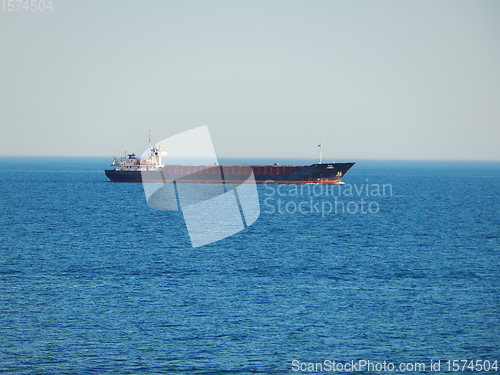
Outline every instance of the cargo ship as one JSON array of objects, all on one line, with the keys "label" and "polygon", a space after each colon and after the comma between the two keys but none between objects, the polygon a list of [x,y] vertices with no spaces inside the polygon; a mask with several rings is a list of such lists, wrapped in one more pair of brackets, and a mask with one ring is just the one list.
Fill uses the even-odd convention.
[{"label": "cargo ship", "polygon": [[167,151],[158,146],[150,146],[145,157],[137,158],[135,154],[128,154],[120,159],[113,158],[112,169],[104,171],[111,182],[136,182],[159,183],[173,182],[182,183],[219,183],[223,181],[234,183],[244,183],[252,173],[255,183],[300,184],[341,184],[344,176],[355,163],[351,162],[339,163],[321,163],[321,150],[319,163],[308,165],[281,165],[277,163],[273,165],[209,165],[197,164],[189,165],[163,164],[162,156],[167,156]]}]

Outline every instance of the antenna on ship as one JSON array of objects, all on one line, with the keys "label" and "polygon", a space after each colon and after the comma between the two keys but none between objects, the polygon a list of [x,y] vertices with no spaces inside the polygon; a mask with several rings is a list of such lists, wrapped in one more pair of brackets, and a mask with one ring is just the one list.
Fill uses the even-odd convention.
[{"label": "antenna on ship", "polygon": [[152,148],[151,147],[151,129],[149,129],[149,138],[148,149]]},{"label": "antenna on ship", "polygon": [[321,141],[320,140],[320,144],[317,146],[321,148],[320,149],[319,164],[323,163],[322,162],[322,147],[323,145]]}]

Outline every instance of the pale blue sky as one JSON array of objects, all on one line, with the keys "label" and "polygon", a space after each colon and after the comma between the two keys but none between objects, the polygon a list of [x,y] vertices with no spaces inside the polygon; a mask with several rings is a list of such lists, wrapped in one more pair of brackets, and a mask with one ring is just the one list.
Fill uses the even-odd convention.
[{"label": "pale blue sky", "polygon": [[243,157],[317,158],[319,141],[324,142],[324,158],[337,160],[382,159],[500,160],[500,1],[333,1],[254,0],[250,1],[71,1],[53,0],[53,12],[0,11],[0,155],[51,155],[96,156],[121,155],[125,150],[141,154],[147,145],[148,129],[152,129],[154,142],[192,128],[208,124],[218,157]]}]

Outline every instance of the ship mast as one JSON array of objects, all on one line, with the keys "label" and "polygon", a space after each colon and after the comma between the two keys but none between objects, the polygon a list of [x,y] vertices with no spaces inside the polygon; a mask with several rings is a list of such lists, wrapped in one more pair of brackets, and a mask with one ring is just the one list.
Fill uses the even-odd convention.
[{"label": "ship mast", "polygon": [[323,163],[322,162],[322,147],[323,145],[321,141],[320,140],[320,144],[318,146],[320,149],[319,164]]}]

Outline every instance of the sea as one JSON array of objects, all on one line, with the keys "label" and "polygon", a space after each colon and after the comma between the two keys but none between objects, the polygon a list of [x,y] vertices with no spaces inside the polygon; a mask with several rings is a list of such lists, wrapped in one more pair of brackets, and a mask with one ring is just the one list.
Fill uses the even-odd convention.
[{"label": "sea", "polygon": [[[246,374],[355,373],[367,374],[426,373],[500,373],[500,162],[360,161],[343,177],[344,185],[322,189],[316,185],[292,186],[258,185],[260,216],[251,226],[229,237],[193,249],[182,211],[158,211],[148,206],[141,183],[110,183],[104,174],[110,163],[109,158],[23,158],[5,157],[0,160],[0,374]],[[314,162],[305,160],[292,163],[307,164]]]}]

